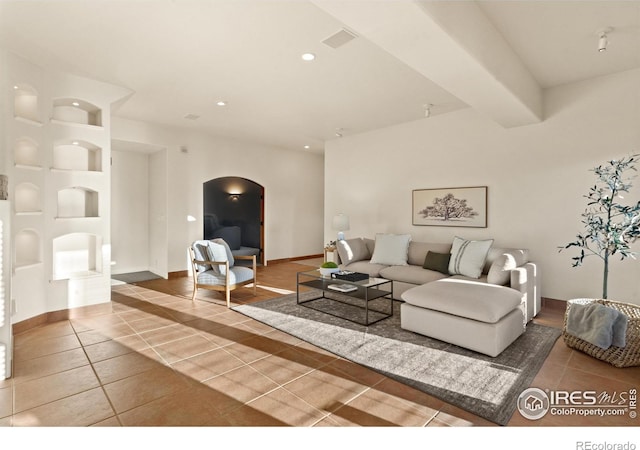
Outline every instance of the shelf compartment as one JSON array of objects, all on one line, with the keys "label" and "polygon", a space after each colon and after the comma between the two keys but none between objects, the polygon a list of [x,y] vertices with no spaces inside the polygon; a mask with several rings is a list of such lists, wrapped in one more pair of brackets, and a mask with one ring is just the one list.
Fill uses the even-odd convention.
[{"label": "shelf compartment", "polygon": [[73,233],[59,236],[53,240],[53,269],[52,280],[58,280],[95,276],[102,273],[102,237],[98,235],[83,233]]},{"label": "shelf compartment", "polygon": [[14,239],[15,247],[15,264],[16,268],[21,268],[33,266],[42,262],[41,255],[41,239],[39,235],[35,230],[29,229],[23,229],[17,233]]},{"label": "shelf compartment", "polygon": [[42,210],[41,205],[41,201],[40,188],[33,183],[23,182],[15,186],[14,201],[16,214],[24,214],[41,213]]},{"label": "shelf compartment", "polygon": [[38,93],[36,89],[27,84],[22,83],[14,85],[14,116],[16,119],[20,119],[27,123],[35,125],[41,125],[38,102]]},{"label": "shelf compartment", "polygon": [[83,187],[70,187],[58,191],[57,208],[57,218],[61,219],[68,218],[94,218],[99,217],[99,192]]},{"label": "shelf compartment", "polygon": [[54,147],[53,154],[53,165],[52,169],[57,170],[100,172],[102,171],[102,149],[99,147],[89,142],[80,140],[72,140],[57,143]]},{"label": "shelf compartment", "polygon": [[89,102],[75,98],[60,98],[53,101],[53,113],[51,119],[56,122],[102,127],[102,113],[101,109]]},{"label": "shelf compartment", "polygon": [[40,167],[41,162],[38,143],[34,139],[27,137],[22,137],[15,140],[14,147],[14,161],[16,166],[23,167]]}]

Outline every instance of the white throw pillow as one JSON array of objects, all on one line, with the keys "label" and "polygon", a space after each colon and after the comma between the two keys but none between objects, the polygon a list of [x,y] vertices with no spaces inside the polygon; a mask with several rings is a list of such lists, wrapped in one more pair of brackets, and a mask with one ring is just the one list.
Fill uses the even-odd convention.
[{"label": "white throw pillow", "polygon": [[407,265],[408,251],[409,244],[411,240],[411,236],[407,234],[398,235],[392,234],[376,234],[375,245],[371,261],[370,263],[386,265]]},{"label": "white throw pillow", "polygon": [[[208,255],[210,261],[219,262],[224,262],[228,261],[227,252],[224,245],[211,241],[210,241],[207,247],[207,251]],[[226,267],[223,265],[212,265],[213,272],[222,275],[226,275]]]},{"label": "white throw pillow", "polygon": [[491,284],[502,285],[506,285],[510,283],[511,275],[511,271],[517,267],[517,263],[515,257],[510,254],[504,253],[494,260],[487,275],[487,282]]},{"label": "white throw pillow", "polygon": [[449,273],[452,275],[461,275],[476,279],[481,276],[487,254],[493,242],[493,239],[479,241],[467,240],[456,236],[453,241],[451,252],[451,258],[449,264]]}]

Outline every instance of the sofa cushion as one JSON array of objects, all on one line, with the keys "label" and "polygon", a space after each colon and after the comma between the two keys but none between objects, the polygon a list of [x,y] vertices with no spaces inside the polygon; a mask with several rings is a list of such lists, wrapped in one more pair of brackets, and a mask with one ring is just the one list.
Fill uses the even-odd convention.
[{"label": "sofa cushion", "polygon": [[528,250],[524,249],[507,248],[495,247],[491,247],[487,255],[483,272],[488,274],[494,262],[502,255],[506,253],[511,255],[514,257],[517,267],[521,266],[529,262],[529,254]]},{"label": "sofa cushion", "polygon": [[434,270],[448,275],[448,268],[451,255],[450,253],[439,253],[428,251],[426,256],[422,268],[430,270]]},{"label": "sofa cushion", "polygon": [[503,285],[510,283],[511,271],[517,267],[516,261],[513,255],[507,253],[503,253],[493,262],[487,275],[487,281],[492,284]]},{"label": "sofa cushion", "polygon": [[216,229],[213,233],[212,238],[219,238],[224,240],[232,250],[240,249],[241,245],[241,228],[238,226],[227,226]]},{"label": "sofa cushion", "polygon": [[484,240],[478,241],[468,240],[455,236],[453,242],[451,252],[451,258],[449,264],[449,273],[452,275],[462,275],[474,278],[479,278],[482,273],[489,248],[490,248],[494,240]]},{"label": "sofa cushion", "polygon": [[488,323],[495,323],[520,305],[522,300],[521,293],[511,288],[472,281],[458,280],[447,278],[412,288],[402,293],[402,299],[406,302],[415,306],[438,311]]},{"label": "sofa cushion", "polygon": [[406,265],[407,263],[409,242],[411,241],[411,236],[408,234],[399,234],[401,235],[379,233],[376,236],[374,251],[370,262],[374,264],[393,265]]},{"label": "sofa cushion", "polygon": [[414,284],[418,285],[432,282],[444,278],[448,276],[437,271],[424,269],[420,266],[409,265],[405,266],[391,266],[385,267],[379,271],[380,276],[389,280]]},{"label": "sofa cushion", "polygon": [[357,261],[353,263],[347,265],[343,265],[343,270],[351,271],[368,274],[371,277],[379,277],[381,276],[380,272],[389,266],[378,264],[373,264],[366,260],[364,261]]},{"label": "sofa cushion", "polygon": [[438,253],[450,253],[451,249],[451,243],[441,243],[419,242],[412,240],[409,245],[408,254],[408,263],[414,265],[423,265],[427,254],[430,251]]},{"label": "sofa cushion", "polygon": [[336,243],[337,252],[341,262],[344,264],[349,264],[357,261],[368,260],[371,258],[371,254],[365,242],[362,238],[352,238],[354,239],[342,240],[338,240]]}]

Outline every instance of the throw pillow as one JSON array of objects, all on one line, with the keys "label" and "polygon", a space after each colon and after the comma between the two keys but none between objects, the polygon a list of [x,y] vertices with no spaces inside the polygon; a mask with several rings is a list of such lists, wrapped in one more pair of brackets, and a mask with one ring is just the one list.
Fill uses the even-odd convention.
[{"label": "throw pillow", "polygon": [[370,253],[363,238],[353,238],[355,239],[341,240],[337,240],[336,245],[338,255],[342,264],[349,264],[353,262],[370,259]]},{"label": "throw pillow", "polygon": [[[228,261],[227,254],[226,250],[224,245],[212,241],[207,245],[207,250],[208,256],[210,261],[219,262],[224,262]],[[214,273],[221,275],[226,275],[226,267],[223,265],[212,265],[212,269]]]},{"label": "throw pillow", "polygon": [[439,253],[428,251],[424,261],[423,268],[440,272],[444,274],[449,274],[448,269],[451,253]]},{"label": "throw pillow", "polygon": [[[194,252],[194,258],[199,261],[206,261],[210,259],[208,255],[207,250],[208,243],[204,241],[200,241],[195,243],[191,246]],[[197,264],[196,267],[197,272],[200,273],[211,270],[212,266],[209,264]]]},{"label": "throw pillow", "polygon": [[229,267],[233,267],[235,263],[235,260],[232,251],[230,247],[226,241],[220,238],[215,238],[217,239],[213,239],[210,241],[221,245],[225,248],[226,256],[227,254],[227,259],[225,260],[229,261]]},{"label": "throw pillow", "polygon": [[515,257],[510,254],[504,253],[494,260],[490,268],[487,277],[487,282],[491,284],[502,285],[506,285],[510,283],[511,275],[511,271],[517,267],[517,263]]},{"label": "throw pillow", "polygon": [[409,244],[411,240],[411,236],[407,234],[398,235],[392,234],[376,234],[374,251],[370,263],[386,265],[407,265],[408,251]]},{"label": "throw pillow", "polygon": [[483,240],[479,241],[467,240],[456,236],[453,241],[450,260],[448,270],[450,275],[461,275],[476,279],[481,276],[487,254],[494,240]]}]

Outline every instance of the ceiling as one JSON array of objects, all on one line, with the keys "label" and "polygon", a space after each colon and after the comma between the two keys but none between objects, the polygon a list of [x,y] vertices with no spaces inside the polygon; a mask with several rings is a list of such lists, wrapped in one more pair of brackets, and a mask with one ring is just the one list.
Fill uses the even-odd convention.
[{"label": "ceiling", "polygon": [[[295,150],[321,153],[326,140],[424,118],[426,104],[433,104],[432,115],[444,114],[463,108],[474,107],[510,127],[541,119],[540,97],[545,88],[640,67],[640,1],[537,1],[411,1],[279,0],[138,0],[14,1],[0,0],[0,46],[44,67],[69,72],[125,87],[135,93],[114,112],[117,116],[170,126],[189,128],[216,135]],[[322,42],[344,28],[357,37],[336,49]],[[608,51],[599,53],[597,30],[610,26]],[[311,62],[302,61],[301,55],[309,51],[317,57]],[[522,116],[510,122],[507,115]],[[228,103],[223,107],[215,104],[221,100]]]}]

